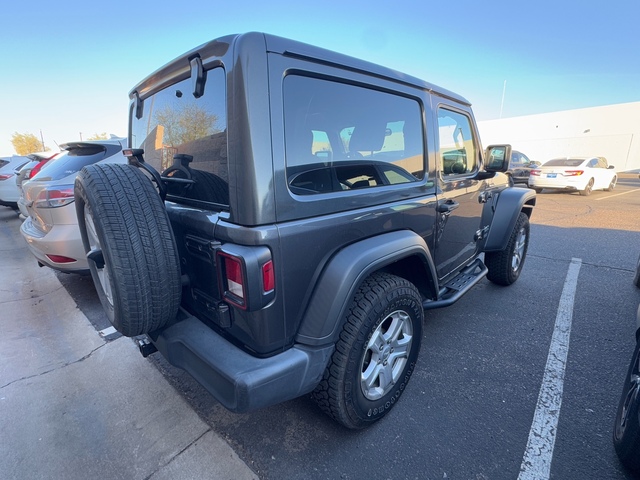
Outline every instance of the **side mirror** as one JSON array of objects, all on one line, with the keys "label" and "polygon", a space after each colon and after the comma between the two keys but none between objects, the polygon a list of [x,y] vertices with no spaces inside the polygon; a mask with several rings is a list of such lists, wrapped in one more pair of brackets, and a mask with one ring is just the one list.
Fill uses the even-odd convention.
[{"label": "side mirror", "polygon": [[485,170],[488,172],[505,172],[509,169],[509,165],[511,157],[511,153],[512,149],[511,145],[492,145],[487,148],[485,154]]},{"label": "side mirror", "polygon": [[609,165],[608,168],[609,169],[614,169],[615,167],[613,165]]}]

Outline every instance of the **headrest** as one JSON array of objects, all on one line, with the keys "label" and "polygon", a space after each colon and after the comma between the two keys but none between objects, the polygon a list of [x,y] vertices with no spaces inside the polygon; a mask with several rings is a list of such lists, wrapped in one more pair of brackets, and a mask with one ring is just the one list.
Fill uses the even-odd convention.
[{"label": "headrest", "polygon": [[384,143],[386,132],[386,122],[371,120],[357,123],[350,138],[349,147],[349,152],[362,151],[369,151],[369,152],[382,150],[381,149]]}]

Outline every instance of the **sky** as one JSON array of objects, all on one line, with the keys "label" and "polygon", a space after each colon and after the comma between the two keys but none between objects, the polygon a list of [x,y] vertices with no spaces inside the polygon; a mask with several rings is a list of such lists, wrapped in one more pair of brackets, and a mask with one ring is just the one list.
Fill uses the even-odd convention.
[{"label": "sky", "polygon": [[182,1],[112,0],[108,2],[36,0],[3,4],[0,26],[0,157],[14,154],[11,135],[31,133],[44,140],[45,146],[56,151],[59,144],[103,133],[127,136],[128,92],[143,78],[188,50],[225,34],[260,31],[298,40],[393,68],[456,92],[471,101],[477,121],[640,101],[640,0],[612,0],[605,2],[566,0],[520,2],[497,0],[458,0],[454,2],[427,0],[343,0],[303,1],[285,0]]}]

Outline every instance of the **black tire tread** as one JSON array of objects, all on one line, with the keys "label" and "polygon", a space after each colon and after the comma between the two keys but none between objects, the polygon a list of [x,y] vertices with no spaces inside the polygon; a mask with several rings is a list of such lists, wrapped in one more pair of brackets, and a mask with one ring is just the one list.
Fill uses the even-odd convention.
[{"label": "black tire tread", "polygon": [[623,403],[628,392],[628,386],[630,382],[630,376],[632,372],[637,364],[640,353],[640,340],[636,345],[625,379],[625,384],[621,396],[616,415],[613,433],[613,441],[615,450],[621,462],[628,468],[640,474],[640,420],[639,416],[640,404],[640,399],[636,399],[636,402],[630,415],[631,419],[631,424],[627,425],[621,437],[617,437],[617,426],[621,419],[620,418],[622,411]]},{"label": "black tire tread", "polygon": [[[354,344],[359,340],[363,342],[368,332],[362,327],[369,313],[375,309],[381,314],[385,305],[379,302],[380,298],[385,298],[389,301],[403,295],[410,295],[421,305],[421,297],[416,288],[408,280],[386,273],[376,273],[366,279],[358,289],[351,305],[346,314],[346,320],[330,362],[321,381],[311,395],[320,408],[324,412],[335,420],[348,428],[361,428],[371,423],[355,420],[344,400],[347,394],[348,385],[341,381],[350,362],[349,356]],[[421,342],[421,331],[416,333],[414,341]],[[421,316],[420,324],[424,321]]]},{"label": "black tire tread", "polygon": [[180,304],[181,286],[179,261],[173,233],[165,208],[152,183],[139,169],[128,165],[112,164],[94,164],[82,170],[77,180],[80,193],[91,209],[107,264],[110,265],[114,298],[114,313],[113,324],[123,335],[134,336],[153,331],[163,326],[174,317]]},{"label": "black tire tread", "polygon": [[[529,230],[529,220],[527,216],[524,212],[520,212],[514,228],[511,233],[507,246],[504,250],[497,252],[487,252],[485,255],[485,264],[488,270],[487,278],[492,282],[499,285],[507,286],[514,283],[523,267],[528,248]],[[511,263],[514,246],[519,230],[524,226],[526,227],[527,241],[523,255],[522,261],[515,279],[511,268]]]}]

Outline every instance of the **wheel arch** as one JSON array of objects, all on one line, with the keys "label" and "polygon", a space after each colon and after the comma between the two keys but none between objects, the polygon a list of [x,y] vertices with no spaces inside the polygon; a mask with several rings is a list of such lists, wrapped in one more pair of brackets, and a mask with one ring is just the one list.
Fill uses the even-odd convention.
[{"label": "wheel arch", "polygon": [[413,283],[423,296],[432,297],[437,296],[437,276],[432,256],[423,238],[411,231],[395,231],[366,239],[347,246],[335,254],[324,269],[306,309],[296,338],[297,342],[310,345],[322,345],[335,342],[341,330],[345,313],[359,285],[373,273],[382,271],[402,277]]},{"label": "wheel arch", "polygon": [[484,246],[483,251],[487,252],[503,250],[507,244],[512,231],[520,213],[523,212],[530,218],[534,207],[536,204],[536,194],[532,189],[518,188],[506,188],[500,193],[494,208],[495,209],[487,238]]}]

